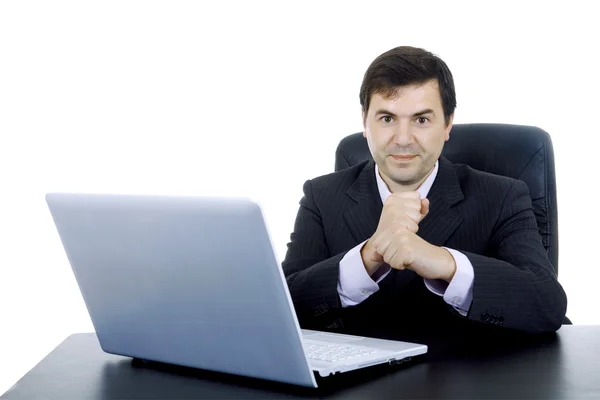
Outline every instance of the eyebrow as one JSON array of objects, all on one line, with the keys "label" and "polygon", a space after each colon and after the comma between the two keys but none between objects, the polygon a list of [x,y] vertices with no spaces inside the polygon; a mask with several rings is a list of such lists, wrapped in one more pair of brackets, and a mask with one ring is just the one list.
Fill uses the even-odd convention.
[{"label": "eyebrow", "polygon": [[[412,114],[412,117],[418,117],[427,114],[434,114],[434,110],[430,109],[425,109]],[[395,114],[385,109],[379,109],[375,114],[375,116],[381,115],[386,114],[384,115],[389,115],[394,117],[398,117]]]}]

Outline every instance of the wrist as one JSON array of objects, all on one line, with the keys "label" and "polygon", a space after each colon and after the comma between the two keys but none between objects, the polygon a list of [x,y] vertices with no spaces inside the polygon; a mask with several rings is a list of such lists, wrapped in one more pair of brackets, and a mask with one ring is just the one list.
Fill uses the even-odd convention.
[{"label": "wrist", "polygon": [[450,283],[454,277],[457,269],[456,261],[450,252],[446,249],[439,247],[444,253],[444,261],[443,276],[440,278],[449,283]]}]

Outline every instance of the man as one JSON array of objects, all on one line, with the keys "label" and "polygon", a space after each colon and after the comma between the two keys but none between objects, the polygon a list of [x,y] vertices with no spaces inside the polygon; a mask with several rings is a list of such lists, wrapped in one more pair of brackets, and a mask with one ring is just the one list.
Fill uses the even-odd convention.
[{"label": "man", "polygon": [[441,156],[443,145],[449,139],[456,103],[452,74],[443,61],[425,50],[411,47],[397,47],[377,57],[366,71],[360,92],[365,137],[374,160],[331,174],[307,181],[283,266],[292,298],[302,327],[317,329],[340,329],[361,334],[390,333],[397,337],[406,337],[409,333],[437,332],[460,333],[479,328],[497,331],[505,328],[533,333],[552,332],[559,328],[565,316],[567,300],[542,244],[527,187],[524,182],[475,170],[465,165],[454,165]]}]

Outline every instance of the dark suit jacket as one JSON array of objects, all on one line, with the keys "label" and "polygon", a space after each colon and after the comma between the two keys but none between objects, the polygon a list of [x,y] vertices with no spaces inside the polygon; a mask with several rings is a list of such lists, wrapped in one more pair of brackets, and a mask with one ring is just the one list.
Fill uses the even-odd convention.
[{"label": "dark suit jacket", "polygon": [[462,317],[440,297],[430,292],[425,286],[422,278],[410,270],[393,270],[380,284],[380,290],[359,305],[342,309],[337,290],[339,263],[348,250],[371,237],[376,230],[383,205],[377,187],[374,161],[364,162],[348,169],[306,181],[290,243],[282,265],[301,327],[317,329],[339,328],[343,331],[381,336],[390,333],[395,337],[413,337],[424,332],[460,333],[489,325],[496,331],[504,327],[534,333],[555,331],[560,327],[566,312],[567,300],[541,241],[527,186],[524,182],[475,170],[465,165],[454,165],[441,156],[438,174],[429,193],[430,213],[420,222],[418,235],[433,245],[444,246],[460,251],[467,256],[474,268],[473,300],[467,317]]}]

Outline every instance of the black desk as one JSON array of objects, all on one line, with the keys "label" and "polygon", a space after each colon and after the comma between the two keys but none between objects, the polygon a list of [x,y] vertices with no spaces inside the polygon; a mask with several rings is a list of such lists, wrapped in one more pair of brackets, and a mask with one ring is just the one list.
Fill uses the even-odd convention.
[{"label": "black desk", "polygon": [[539,337],[516,336],[495,338],[487,336],[478,341],[462,338],[438,340],[438,344],[429,342],[430,350],[428,355],[411,365],[392,367],[375,367],[318,381],[321,387],[316,390],[198,370],[153,363],[139,363],[127,358],[105,354],[100,348],[94,334],[76,334],[69,337],[0,398],[7,399],[169,399],[216,398],[253,398],[276,397],[296,398],[319,397],[370,399],[388,398],[475,399],[600,399],[600,326],[564,326],[558,333]]}]

